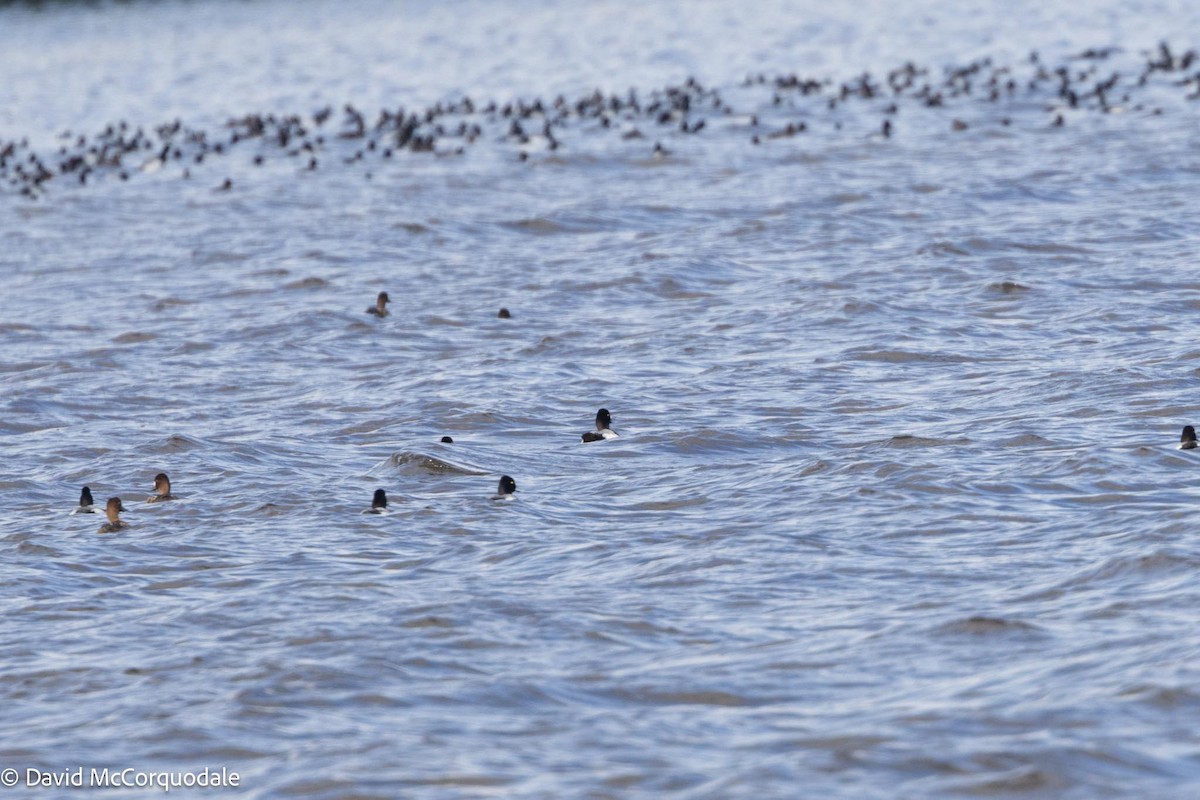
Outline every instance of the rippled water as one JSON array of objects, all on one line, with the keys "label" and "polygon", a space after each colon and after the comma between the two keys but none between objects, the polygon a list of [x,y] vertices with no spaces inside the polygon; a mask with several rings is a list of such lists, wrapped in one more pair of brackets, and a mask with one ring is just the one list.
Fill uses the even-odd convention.
[{"label": "rippled water", "polygon": [[[1200,186],[1196,105],[1165,84],[1147,95],[1164,113],[1074,114],[1058,129],[1041,101],[900,109],[893,138],[880,137],[878,107],[811,116],[809,135],[749,144],[745,119],[714,117],[701,136],[663,128],[634,141],[577,126],[560,150],[523,161],[494,137],[463,155],[345,164],[335,152],[313,173],[284,158],[254,171],[246,155],[81,187],[57,186],[39,200],[0,195],[0,360],[4,570],[0,695],[6,721],[0,768],[237,769],[248,797],[1193,797],[1200,789],[1200,634],[1195,629],[1197,456],[1176,449],[1181,426],[1200,421],[1196,199]],[[740,85],[746,73],[802,70],[841,79],[915,59],[930,65],[1120,45],[1126,58],[1197,25],[1197,10],[1177,3],[974,6],[933,2],[857,4],[854,9],[776,0],[752,17],[733,4],[511,3],[494,4],[178,3],[0,8],[0,137],[52,149],[59,131],[94,132],[120,119],[149,127],[180,117],[215,131],[227,116],[267,110],[298,114],[351,100],[368,109],[433,102],[455,91],[496,98],[660,87],[695,74],[770,126],[780,119],[765,91]],[[84,483],[99,498],[124,497],[127,532],[97,537],[98,516],[67,516]],[[619,440],[581,445],[599,406],[611,408]],[[179,502],[145,506],[157,471],[170,473]],[[375,488],[387,489],[392,514],[361,515]],[[520,486],[515,502],[489,499],[504,472]],[[380,290],[394,301],[385,320],[363,313]]]}]

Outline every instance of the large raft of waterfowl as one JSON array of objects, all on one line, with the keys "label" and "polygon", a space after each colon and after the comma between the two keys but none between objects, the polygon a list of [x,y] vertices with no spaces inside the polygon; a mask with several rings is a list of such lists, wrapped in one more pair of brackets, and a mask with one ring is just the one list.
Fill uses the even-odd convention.
[{"label": "large raft of waterfowl", "polygon": [[[1161,114],[1164,91],[1191,102],[1200,99],[1200,55],[1190,49],[1178,54],[1165,42],[1122,69],[1111,66],[1118,48],[1090,49],[1055,64],[1047,64],[1035,53],[1016,65],[1001,65],[989,58],[937,71],[907,63],[878,78],[867,71],[847,82],[788,75],[753,75],[736,86],[739,108],[723,92],[690,79],[679,85],[644,93],[606,94],[597,90],[575,99],[484,101],[463,97],[418,110],[384,109],[370,115],[346,103],[339,114],[330,106],[308,114],[245,114],[211,130],[190,127],[178,120],[148,128],[125,121],[110,124],[94,136],[63,132],[56,147],[38,148],[25,139],[0,142],[0,191],[37,199],[60,185],[78,186],[108,180],[125,181],[173,166],[180,177],[189,178],[204,165],[227,162],[218,189],[232,189],[234,169],[260,167],[274,160],[291,159],[299,172],[374,162],[379,169],[402,154],[460,155],[482,138],[496,143],[518,161],[559,150],[568,140],[576,147],[594,132],[612,132],[644,155],[666,155],[666,138],[698,135],[724,124],[754,146],[803,135],[822,123],[842,130],[839,109],[856,103],[864,107],[868,133],[886,139],[899,133],[898,113],[905,104],[931,109],[968,109],[971,103],[999,104],[1014,110],[993,122],[1005,126],[1063,127],[1067,114],[1079,112]],[[948,121],[951,131],[966,131],[972,126],[953,114]],[[234,151],[250,155],[233,162]]]}]

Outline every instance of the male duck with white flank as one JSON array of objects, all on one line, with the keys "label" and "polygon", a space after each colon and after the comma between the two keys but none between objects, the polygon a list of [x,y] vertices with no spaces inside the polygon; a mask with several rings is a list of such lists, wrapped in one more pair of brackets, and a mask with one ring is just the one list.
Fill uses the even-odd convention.
[{"label": "male duck with white flank", "polygon": [[374,491],[371,507],[361,512],[364,514],[384,514],[388,513],[387,507],[388,502],[385,490],[381,488]]},{"label": "male duck with white flank", "polygon": [[612,419],[609,411],[605,408],[600,408],[596,415],[595,422],[596,430],[582,433],[582,442],[592,442],[610,439],[618,438],[618,434],[611,429]]},{"label": "male duck with white flank", "polygon": [[85,485],[82,489],[78,506],[71,511],[71,515],[78,514],[96,514],[101,513],[101,509],[94,505],[94,501],[89,487]]},{"label": "male duck with white flank", "polygon": [[1178,448],[1185,450],[1197,448],[1198,444],[1195,430],[1192,425],[1188,425],[1183,428],[1181,436],[1181,442]]},{"label": "male duck with white flank", "polygon": [[508,475],[504,475],[499,480],[497,492],[492,498],[494,500],[513,500],[513,495],[517,490],[514,479]]}]

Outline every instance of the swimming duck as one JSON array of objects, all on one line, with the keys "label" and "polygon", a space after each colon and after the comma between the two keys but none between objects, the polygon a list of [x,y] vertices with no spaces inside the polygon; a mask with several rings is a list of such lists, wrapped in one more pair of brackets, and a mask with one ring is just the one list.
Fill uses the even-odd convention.
[{"label": "swimming duck", "polygon": [[1181,443],[1178,448],[1184,450],[1197,448],[1198,444],[1195,430],[1192,425],[1188,425],[1183,428],[1181,436]]},{"label": "swimming duck", "polygon": [[377,488],[374,492],[371,508],[363,511],[364,514],[383,514],[387,513],[387,509],[388,503],[385,490]]},{"label": "swimming duck", "polygon": [[151,503],[178,499],[171,493],[171,485],[168,476],[164,473],[160,473],[155,476],[154,487],[155,494],[147,498],[146,502]]},{"label": "swimming duck", "polygon": [[102,512],[99,508],[95,506],[89,486],[83,486],[81,492],[79,505],[70,512],[72,514],[93,513],[97,514]]},{"label": "swimming duck", "polygon": [[119,518],[119,513],[125,510],[119,497],[108,498],[105,512],[108,519],[108,522],[100,526],[97,532],[101,534],[108,533],[112,533],[123,529],[129,527],[128,523],[123,522]]},{"label": "swimming duck", "polygon": [[497,493],[493,496],[492,500],[511,500],[513,495],[517,490],[514,479],[507,475],[505,475],[500,478],[498,486]]},{"label": "swimming duck", "polygon": [[377,298],[376,305],[366,309],[366,313],[382,318],[388,316],[388,312],[386,306],[389,301],[389,297],[387,292],[380,292]]},{"label": "swimming duck", "polygon": [[617,438],[618,434],[611,429],[612,419],[609,411],[605,408],[602,408],[597,411],[595,422],[596,430],[582,433],[582,442],[591,442]]},{"label": "swimming duck", "polygon": [[451,444],[455,441],[450,436],[446,435],[441,437],[440,442],[444,444]]}]

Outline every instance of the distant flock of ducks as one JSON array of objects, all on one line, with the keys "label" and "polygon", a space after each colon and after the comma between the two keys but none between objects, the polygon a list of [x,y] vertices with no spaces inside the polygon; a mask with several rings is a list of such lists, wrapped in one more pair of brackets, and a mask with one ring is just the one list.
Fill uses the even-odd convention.
[{"label": "distant flock of ducks", "polygon": [[[130,524],[120,519],[120,513],[127,511],[120,497],[109,497],[102,512],[95,503],[89,486],[83,486],[78,505],[70,514],[105,513],[108,521],[101,525],[97,532],[101,534],[114,533],[128,528]],[[581,433],[581,441],[586,443],[618,438],[618,434],[612,428],[612,418],[608,408],[599,408],[595,418],[595,429]],[[179,499],[172,493],[170,479],[166,473],[158,473],[154,480],[154,493],[146,499],[147,504]],[[496,501],[512,500],[518,488],[515,481],[510,475],[502,475],[499,480],[496,493],[491,498]],[[364,514],[388,514],[388,501],[385,489],[379,488],[374,491],[370,508],[363,510]],[[387,292],[380,292],[375,305],[365,309],[368,314],[378,317],[388,316],[386,308],[388,297]],[[507,308],[501,308],[498,317],[503,318],[512,318]],[[453,445],[454,439],[447,435],[440,438],[441,443]],[[1190,447],[1196,447],[1195,435],[1193,430]],[[1192,430],[1190,425],[1185,431],[1185,436]]]},{"label": "distant flock of ducks", "polygon": [[[817,112],[833,113],[852,102],[863,102],[883,116],[874,134],[886,140],[894,135],[902,101],[940,109],[965,98],[994,104],[1039,99],[1052,127],[1063,127],[1067,111],[1162,113],[1160,108],[1139,101],[1138,91],[1159,73],[1172,77],[1168,85],[1184,89],[1186,100],[1200,99],[1200,57],[1195,50],[1173,51],[1166,42],[1142,54],[1144,60],[1132,74],[1101,67],[1121,48],[1088,49],[1051,66],[1032,51],[1025,62],[1003,67],[987,57],[937,73],[909,62],[880,76],[867,72],[844,82],[787,74],[769,78],[762,74],[746,77],[742,88],[763,87],[771,93],[762,111],[784,119],[760,125],[758,110],[735,110],[716,89],[706,88],[695,79],[644,94],[590,92],[571,101],[561,94],[551,101],[477,102],[468,97],[419,109],[382,109],[372,122],[364,112],[347,103],[339,116],[328,106],[311,114],[252,114],[230,119],[217,132],[191,128],[177,120],[147,130],[122,121],[91,137],[64,131],[55,152],[39,152],[25,139],[0,142],[0,186],[35,200],[66,179],[80,186],[109,177],[127,181],[137,172],[154,173],[174,164],[185,179],[204,162],[218,161],[239,146],[253,146],[255,168],[280,155],[298,164],[302,175],[338,159],[345,164],[382,164],[402,152],[455,156],[484,136],[516,148],[516,160],[526,162],[534,152],[556,152],[569,125],[615,132],[624,140],[646,140],[642,127],[657,135],[702,133],[708,120],[726,119],[754,145],[801,135],[821,124]],[[961,118],[952,118],[949,129],[963,132],[971,126]],[[664,158],[670,153],[655,141],[652,157]],[[215,190],[232,191],[233,179],[226,177]],[[842,119],[835,115],[829,124],[841,131]]]}]

